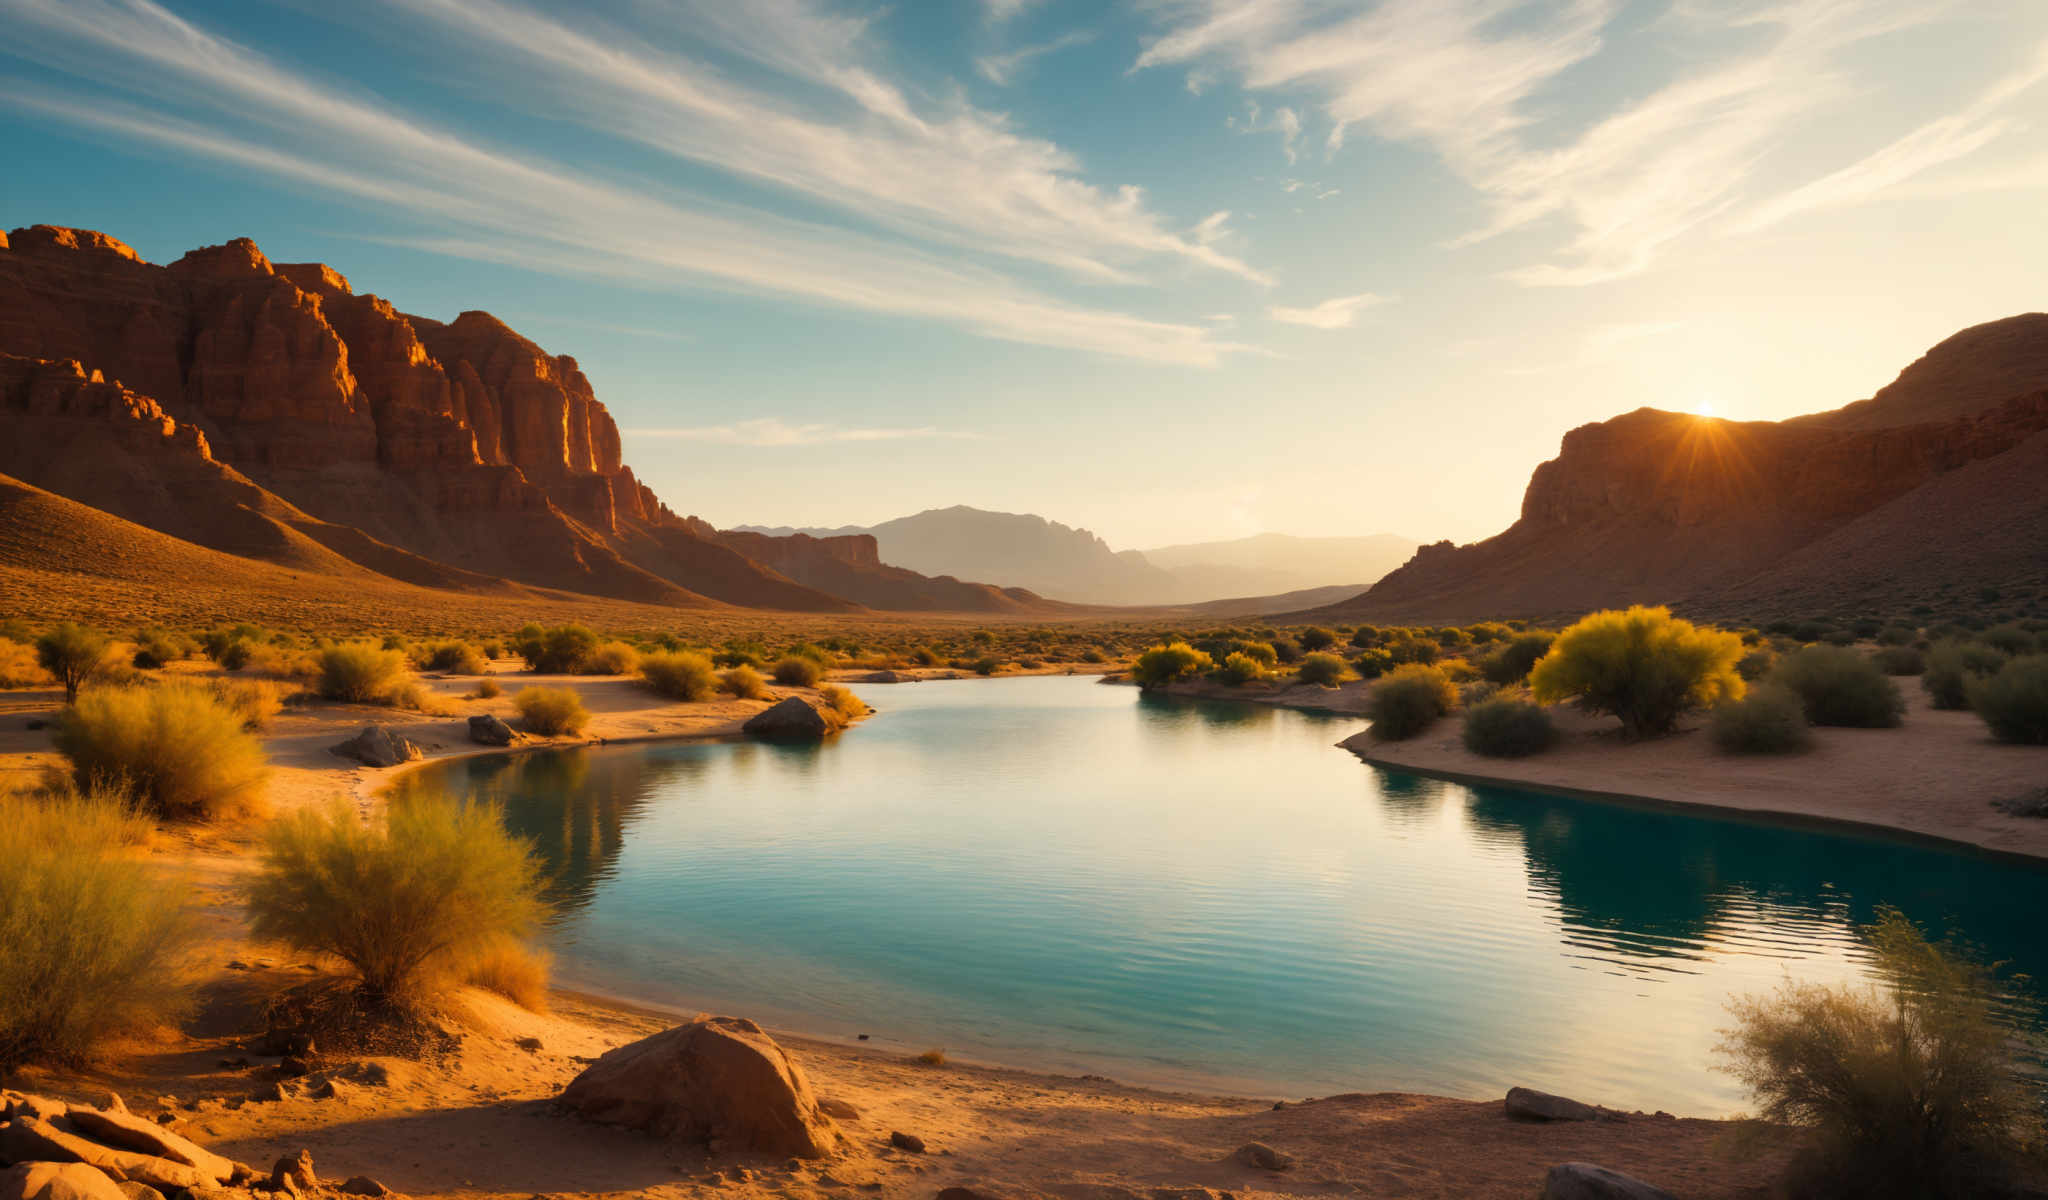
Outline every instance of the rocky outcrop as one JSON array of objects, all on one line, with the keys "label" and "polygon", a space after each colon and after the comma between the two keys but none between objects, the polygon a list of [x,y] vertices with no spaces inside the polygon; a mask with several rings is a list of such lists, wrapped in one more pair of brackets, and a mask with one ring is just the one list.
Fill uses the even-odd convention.
[{"label": "rocky outcrop", "polygon": [[1592,1106],[1568,1098],[1523,1087],[1514,1087],[1509,1090],[1504,1099],[1504,1110],[1507,1116],[1525,1120],[1579,1122],[1600,1120],[1601,1112]]},{"label": "rocky outcrop", "polygon": [[[1939,585],[2048,583],[2048,539],[2001,536],[1998,531],[2028,529],[2040,489],[2011,485],[2016,472],[1996,465],[2026,457],[2048,429],[2048,316],[2036,314],[1963,332],[1936,348],[1875,397],[1840,410],[1781,422],[1730,422],[1647,408],[1567,433],[1557,457],[1535,468],[1517,521],[1500,535],[1471,545],[1431,544],[1359,597],[1296,617],[1394,622],[1473,620],[1492,617],[1570,618],[1596,607],[1668,602],[1698,615],[1759,619],[1835,589],[1845,562],[1825,561],[1812,550],[1859,523],[1872,606],[1901,606]],[[1940,534],[1920,497],[1940,492],[1945,517],[1993,537],[1957,577],[1938,567]]]},{"label": "rocky outcrop", "polygon": [[496,716],[488,714],[471,715],[467,722],[470,741],[479,744],[493,746],[508,746],[519,736],[512,728]]},{"label": "rocky outcrop", "polygon": [[372,767],[385,768],[420,759],[423,753],[416,744],[385,726],[367,725],[356,735],[329,748],[331,753]]},{"label": "rocky outcrop", "polygon": [[839,728],[836,720],[807,699],[799,696],[789,696],[750,718],[741,727],[745,734],[770,740],[811,741],[820,740]]},{"label": "rocky outcrop", "polygon": [[817,1158],[833,1153],[839,1139],[797,1063],[751,1020],[703,1015],[690,1022],[604,1054],[568,1085],[557,1102],[562,1109],[591,1121],[643,1131],[658,1138],[705,1144],[713,1150]]}]

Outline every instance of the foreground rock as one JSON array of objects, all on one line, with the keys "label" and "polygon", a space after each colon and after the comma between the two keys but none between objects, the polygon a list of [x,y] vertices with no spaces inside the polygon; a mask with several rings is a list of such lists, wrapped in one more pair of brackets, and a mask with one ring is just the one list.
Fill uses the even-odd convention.
[{"label": "foreground rock", "polygon": [[1232,1159],[1240,1163],[1260,1169],[1275,1172],[1289,1170],[1293,1165],[1293,1157],[1259,1142],[1246,1143],[1232,1154]]},{"label": "foreground rock", "polygon": [[0,1200],[127,1200],[127,1195],[108,1175],[96,1168],[82,1163],[60,1162],[31,1162],[18,1165],[0,1173]]},{"label": "foreground rock", "polygon": [[776,740],[820,740],[837,729],[836,723],[803,697],[790,696],[750,718],[742,727],[744,734]]},{"label": "foreground rock", "polygon": [[1547,1174],[1541,1200],[1677,1200],[1672,1194],[1636,1179],[1593,1164],[1581,1163],[1565,1163],[1551,1168]]},{"label": "foreground rock", "polygon": [[1514,1087],[1507,1094],[1503,1103],[1507,1116],[1528,1120],[1551,1121],[1593,1121],[1601,1118],[1601,1112],[1596,1108],[1568,1098],[1521,1087]]},{"label": "foreground rock", "polygon": [[751,1020],[706,1016],[606,1053],[569,1084],[558,1101],[564,1110],[596,1122],[640,1130],[661,1138],[707,1143],[713,1151],[751,1152],[805,1158],[825,1157],[837,1147],[838,1138],[797,1063]]},{"label": "foreground rock", "polygon": [[168,1159],[194,1168],[218,1181],[226,1181],[234,1172],[234,1163],[157,1124],[124,1111],[73,1107],[68,1114],[69,1123],[82,1134],[109,1146]]},{"label": "foreground rock", "polygon": [[385,726],[367,725],[356,736],[330,748],[330,753],[374,767],[389,767],[420,759],[423,755],[419,747],[403,736],[395,733]]},{"label": "foreground rock", "polygon": [[93,1200],[97,1197],[138,1197],[200,1193],[249,1176],[248,1169],[158,1125],[130,1113],[118,1096],[108,1095],[104,1107],[67,1103],[46,1097],[11,1092],[0,1094],[6,1120],[0,1123],[0,1165],[11,1168],[0,1187],[0,1200]]},{"label": "foreground rock", "polygon": [[468,731],[471,741],[478,744],[497,746],[511,745],[517,736],[514,730],[502,720],[491,714],[472,715],[468,719]]}]

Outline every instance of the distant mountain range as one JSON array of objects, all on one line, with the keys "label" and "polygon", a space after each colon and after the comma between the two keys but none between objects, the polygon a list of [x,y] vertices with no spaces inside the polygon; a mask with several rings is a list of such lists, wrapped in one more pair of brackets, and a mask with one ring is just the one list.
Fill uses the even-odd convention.
[{"label": "distant mountain range", "polygon": [[1272,533],[1229,541],[1177,545],[1149,551],[1114,551],[1096,534],[1036,516],[956,506],[924,512],[867,527],[812,528],[741,526],[730,533],[783,538],[874,537],[883,561],[924,574],[990,580],[1073,603],[1138,606],[1182,606],[1236,597],[1263,597],[1321,587],[1368,584],[1410,557],[1419,543],[1391,535],[1312,539]]},{"label": "distant mountain range", "polygon": [[1971,327],[1940,342],[1873,397],[1838,409],[1776,422],[1732,422],[1646,408],[1568,432],[1557,457],[1535,468],[1518,520],[1501,534],[1469,546],[1436,543],[1353,599],[1294,615],[1303,619],[1396,622],[1571,617],[1593,608],[1634,602],[1669,603],[1696,615],[1740,620],[1845,613],[1888,616],[1922,603],[1938,613],[1984,596],[2048,596],[2048,314],[2032,313]]}]

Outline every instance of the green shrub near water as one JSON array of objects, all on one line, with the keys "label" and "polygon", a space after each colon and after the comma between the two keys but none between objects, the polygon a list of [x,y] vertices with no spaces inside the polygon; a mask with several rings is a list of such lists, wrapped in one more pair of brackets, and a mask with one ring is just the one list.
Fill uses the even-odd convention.
[{"label": "green shrub near water", "polygon": [[1787,753],[1804,749],[1811,744],[1811,734],[1803,703],[1798,695],[1777,684],[1766,684],[1753,689],[1742,698],[1725,702],[1714,709],[1710,724],[1710,735],[1716,746],[1724,752],[1743,754]]},{"label": "green shrub near water", "polygon": [[742,664],[726,670],[720,675],[719,689],[738,698],[749,699],[760,699],[767,695],[765,681],[759,673],[750,666]]},{"label": "green shrub near water", "polygon": [[772,676],[777,683],[786,686],[815,687],[824,675],[824,667],[817,659],[808,656],[793,654],[779,659],[772,669]]},{"label": "green shrub near water", "polygon": [[568,624],[547,628],[530,624],[521,628],[512,639],[513,648],[526,662],[530,671],[542,674],[571,674],[583,672],[601,644],[597,634],[585,626]]},{"label": "green shrub near water", "polygon": [[417,1001],[462,980],[488,956],[501,952],[506,942],[526,943],[536,934],[547,909],[541,900],[542,872],[529,844],[508,833],[497,808],[418,792],[401,792],[389,801],[378,823],[365,823],[347,804],[295,813],[273,824],[247,904],[255,936],[306,952],[332,955],[351,965],[365,997],[380,1003]]},{"label": "green shrub near water", "polygon": [[868,706],[848,689],[839,685],[827,683],[818,688],[819,695],[829,708],[844,719],[851,720],[868,712]]},{"label": "green shrub near water", "polygon": [[210,820],[259,810],[269,770],[261,745],[246,731],[244,714],[220,702],[209,690],[195,683],[166,683],[154,686],[94,689],[60,717],[53,739],[54,747],[70,761],[76,786],[82,791],[102,786],[124,787],[145,810],[166,818]]},{"label": "green shrub near water", "polygon": [[1455,709],[1459,698],[1449,678],[1440,669],[1422,664],[1409,664],[1396,668],[1378,680],[1368,694],[1365,715],[1370,719],[1373,736],[1385,740],[1402,740],[1415,736]]},{"label": "green shrub near water", "polygon": [[419,707],[423,695],[411,672],[407,657],[401,650],[384,648],[375,643],[361,641],[330,644],[315,653],[318,670],[317,692],[324,698],[350,703],[406,707]]},{"label": "green shrub near water", "polygon": [[1334,687],[1353,677],[1353,673],[1343,659],[1336,654],[1319,651],[1305,655],[1297,668],[1297,677],[1301,683],[1327,687]]},{"label": "green shrub near water", "polygon": [[1365,649],[1351,663],[1351,668],[1363,679],[1376,679],[1385,674],[1395,666],[1391,656],[1387,651],[1378,649]]},{"label": "green shrub near water", "polygon": [[1500,686],[1515,686],[1524,682],[1536,663],[1548,653],[1556,636],[1546,632],[1536,631],[1514,634],[1480,659],[1478,666],[1484,678]]},{"label": "green shrub near water", "polygon": [[642,679],[646,686],[657,694],[670,699],[695,702],[709,699],[717,689],[719,681],[710,659],[702,654],[686,651],[652,653],[641,657],[638,665]]},{"label": "green shrub near water", "polygon": [[1141,653],[1133,663],[1130,676],[1141,688],[1152,689],[1192,677],[1214,666],[1212,657],[1181,640],[1171,643],[1155,646]]},{"label": "green shrub near water", "polygon": [[1593,613],[1559,634],[1550,651],[1532,670],[1530,680],[1535,699],[1545,704],[1574,699],[1591,710],[1616,716],[1631,739],[1668,733],[1682,714],[1743,695],[1744,684],[1733,668],[1745,650],[1738,635],[1699,626],[1672,616],[1667,608],[1636,606],[1624,611],[1610,610]]},{"label": "green shrub near water", "polygon": [[1558,732],[1548,713],[1539,705],[1513,697],[1496,695],[1475,704],[1466,710],[1462,734],[1463,744],[1473,753],[1491,757],[1525,757],[1550,748],[1558,740]]},{"label": "green shrub near water", "polygon": [[75,1067],[89,1060],[98,1046],[112,1037],[166,1024],[184,1012],[189,993],[182,962],[192,943],[189,888],[131,857],[129,845],[147,836],[147,829],[117,793],[102,791],[40,797],[0,794],[0,828],[6,829],[7,852],[0,855],[0,1010],[0,1076],[32,1063]]},{"label": "green shrub near water", "polygon": [[1921,676],[1921,684],[1934,708],[1948,710],[1969,708],[1968,688],[1972,679],[1994,673],[2004,664],[2007,656],[1992,647],[1972,642],[1945,639],[1934,644],[1925,655],[1925,669]]},{"label": "green shrub near water", "polygon": [[1265,674],[1265,666],[1252,657],[1242,652],[1233,652],[1225,657],[1212,673],[1212,678],[1226,686],[1237,687],[1262,679]]},{"label": "green shrub near water", "polygon": [[1898,688],[1867,656],[1849,647],[1813,645],[1785,657],[1767,679],[1772,683],[1786,688],[1800,697],[1808,721],[1814,725],[1877,728],[1899,725],[1905,704]]},{"label": "green shrub near water", "polygon": [[613,640],[599,644],[584,661],[577,673],[583,674],[616,676],[634,673],[638,666],[641,654],[632,646],[622,641]]},{"label": "green shrub near water", "polygon": [[1329,649],[1337,643],[1336,633],[1330,629],[1311,625],[1301,630],[1296,641],[1304,653],[1312,653]]},{"label": "green shrub near water", "polygon": [[576,692],[570,689],[529,686],[514,694],[513,701],[528,731],[547,736],[573,735],[581,732],[589,722],[590,715]]},{"label": "green shrub near water", "polygon": [[1812,1129],[1818,1137],[1818,1157],[1791,1182],[1794,1195],[1861,1200],[1962,1200],[1991,1195],[2008,1156],[2041,1136],[2041,1112],[2022,1079],[2007,1032],[1992,1016],[1993,975],[1956,946],[1932,943],[1897,911],[1882,911],[1878,922],[1865,930],[1881,985],[1872,988],[1784,982],[1774,994],[1741,998],[1730,1005],[1736,1022],[1719,1049],[1731,1061],[1725,1069],[1749,1088],[1767,1121]]},{"label": "green shrub near water", "polygon": [[1970,705],[1998,740],[2011,743],[2037,745],[2048,744],[2048,653],[2015,658],[2003,664],[1994,675],[1972,679],[1967,686]]}]

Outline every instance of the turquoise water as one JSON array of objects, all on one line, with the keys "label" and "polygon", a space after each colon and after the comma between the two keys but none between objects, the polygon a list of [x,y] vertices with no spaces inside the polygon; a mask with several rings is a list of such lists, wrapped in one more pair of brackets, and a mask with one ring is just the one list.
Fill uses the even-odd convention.
[{"label": "turquoise water", "polygon": [[[515,829],[538,843],[553,872],[561,912],[552,937],[563,981],[641,1000],[746,1014],[775,1027],[1000,1063],[1282,1097],[1396,1089],[1484,1097],[1523,1083],[1618,1106],[1718,1114],[1741,1106],[1733,1081],[1711,1069],[1727,997],[1797,979],[1857,979],[1867,960],[1854,930],[1882,903],[1966,936],[2021,971],[2048,974],[2048,872],[1876,838],[1826,834],[1438,782],[1370,767],[1335,746],[1359,721],[1248,705],[1168,700],[1072,677],[868,687],[879,715],[823,747],[731,742],[649,745],[459,760],[430,770],[453,788],[500,798]],[[2040,1011],[2016,1001],[2013,1018],[2038,1025]]]}]

